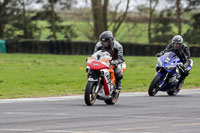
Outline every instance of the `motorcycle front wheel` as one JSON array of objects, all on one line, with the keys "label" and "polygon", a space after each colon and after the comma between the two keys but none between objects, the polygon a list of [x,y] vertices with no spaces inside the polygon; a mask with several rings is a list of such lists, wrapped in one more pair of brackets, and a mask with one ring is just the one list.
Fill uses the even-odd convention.
[{"label": "motorcycle front wheel", "polygon": [[89,81],[88,80],[85,90],[84,98],[86,105],[90,106],[94,104],[96,100],[97,96],[97,94],[95,94],[96,84],[95,83],[97,82]]},{"label": "motorcycle front wheel", "polygon": [[158,90],[158,88],[157,88],[159,81],[160,83],[161,76],[157,74],[152,81],[149,87],[148,92],[149,96],[155,96],[157,94]]},{"label": "motorcycle front wheel", "polygon": [[104,100],[105,103],[109,105],[114,105],[117,101],[119,97],[120,91],[121,90],[118,90],[116,91],[111,94],[111,98],[109,99]]}]

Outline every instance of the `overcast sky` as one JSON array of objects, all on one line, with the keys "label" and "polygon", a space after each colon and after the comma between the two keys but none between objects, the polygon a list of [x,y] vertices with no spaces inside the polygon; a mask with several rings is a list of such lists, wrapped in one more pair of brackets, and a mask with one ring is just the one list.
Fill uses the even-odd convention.
[{"label": "overcast sky", "polygon": [[[148,8],[149,4],[148,0],[130,0],[129,11],[136,11],[138,6],[141,5],[146,5]],[[92,0],[77,0],[77,4],[73,6],[75,7],[73,8],[87,7],[91,7],[91,3],[90,1]],[[160,0],[158,6],[157,4],[156,10],[162,10],[162,9],[170,7],[171,5],[164,0]],[[110,0],[110,2],[109,7],[114,10],[115,5],[120,1],[120,0]],[[122,1],[122,2],[119,8],[120,10],[124,11],[126,7],[127,0],[121,0]],[[37,9],[41,9],[42,5],[40,4],[36,4],[33,6]],[[187,5],[183,3],[181,3],[184,5]],[[175,3],[175,0],[174,1]]]},{"label": "overcast sky", "polygon": [[[137,7],[140,5],[144,5],[149,6],[149,4],[148,0],[130,0],[129,11],[137,10]],[[78,0],[78,4],[74,7],[86,7],[86,6],[90,7],[90,0]],[[157,7],[158,10],[162,10],[161,9],[169,7],[171,5],[168,3],[164,1],[166,0],[160,0],[160,1]],[[120,0],[114,0],[110,0],[110,4],[111,2],[113,3],[108,5],[112,8],[116,7],[115,6]],[[121,5],[120,6],[120,10],[125,10],[126,5],[127,1],[128,0],[121,0],[122,1],[123,1]],[[85,2],[87,1],[88,3]]]}]

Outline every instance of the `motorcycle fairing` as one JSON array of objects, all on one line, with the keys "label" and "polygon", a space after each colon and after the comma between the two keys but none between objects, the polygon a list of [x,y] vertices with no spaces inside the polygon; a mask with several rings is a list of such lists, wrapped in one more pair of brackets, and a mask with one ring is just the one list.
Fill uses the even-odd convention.
[{"label": "motorcycle fairing", "polygon": [[[161,62],[160,66],[158,63],[157,65],[158,69],[160,67],[165,69],[167,72],[172,73],[176,73],[175,69],[178,63],[181,63],[181,61],[179,57],[173,52],[168,52],[163,55],[159,57],[159,59]],[[173,69],[168,68],[170,67]]]},{"label": "motorcycle fairing", "polygon": [[191,70],[193,66],[193,60],[189,59],[190,60],[190,64],[187,69],[187,70]]},{"label": "motorcycle fairing", "polygon": [[[168,52],[163,55],[164,56],[159,57],[159,59],[161,62],[161,64],[158,63],[156,67],[156,70],[157,74],[161,76],[160,84],[159,89],[161,91],[165,91],[172,87],[177,83],[176,80],[168,82],[168,81],[166,83],[166,76],[168,76],[168,80],[171,78],[175,79],[174,78],[174,77],[177,72],[176,73],[176,68],[177,64],[181,62],[179,58],[178,57],[174,52]],[[167,69],[170,68],[167,66],[171,66],[172,69],[171,70]],[[169,73],[168,74],[168,75],[165,74]]]},{"label": "motorcycle fairing", "polygon": [[104,86],[104,90],[106,96],[107,94],[107,97],[110,93],[108,85],[105,78],[103,78]]},{"label": "motorcycle fairing", "polygon": [[103,79],[104,87],[104,91],[107,96],[111,93],[112,93],[112,92],[114,89],[115,84],[115,80],[114,71],[111,69],[104,69],[100,71],[104,72],[103,73]]},{"label": "motorcycle fairing", "polygon": [[99,70],[107,68],[109,68],[109,67],[98,61],[93,61],[90,63],[88,63],[88,66],[93,70]]}]

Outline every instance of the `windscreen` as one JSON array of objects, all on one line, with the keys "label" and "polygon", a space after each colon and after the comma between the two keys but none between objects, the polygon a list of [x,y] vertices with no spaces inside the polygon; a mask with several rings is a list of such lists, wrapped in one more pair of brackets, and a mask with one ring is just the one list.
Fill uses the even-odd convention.
[{"label": "windscreen", "polygon": [[162,60],[164,60],[164,63],[168,63],[172,61],[176,61],[174,60],[178,61],[179,59],[175,53],[173,52],[169,52],[165,53],[162,57],[161,56]]},{"label": "windscreen", "polygon": [[165,59],[166,58],[169,58],[173,60],[173,59],[178,58],[176,54],[173,52],[168,52],[164,54]]},{"label": "windscreen", "polygon": [[98,50],[100,51],[98,51],[91,56],[96,60],[102,61],[103,60],[111,60],[112,58],[108,52],[106,51]]},{"label": "windscreen", "polygon": [[166,57],[172,58],[176,57],[176,54],[174,52],[168,52],[163,55]]}]

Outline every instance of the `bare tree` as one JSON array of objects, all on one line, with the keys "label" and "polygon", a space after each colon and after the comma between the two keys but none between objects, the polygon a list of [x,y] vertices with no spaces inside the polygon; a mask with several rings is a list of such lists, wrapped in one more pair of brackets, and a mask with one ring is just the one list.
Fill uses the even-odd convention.
[{"label": "bare tree", "polygon": [[58,0],[54,1],[56,0],[51,0],[50,4],[51,2],[51,14],[52,12],[51,17],[52,17],[51,21],[53,36],[54,40],[57,40],[56,31],[56,25],[55,14],[55,10],[54,5],[57,1]]},{"label": "bare tree", "polygon": [[102,0],[91,0],[92,7],[92,11],[94,24],[94,35],[96,39],[98,38],[100,33],[106,30],[107,30],[107,12],[108,0],[104,0],[103,6],[102,4]]},{"label": "bare tree", "polygon": [[[177,0],[175,1],[171,0],[167,0],[171,3],[173,3],[173,7],[171,7],[176,9],[176,23],[178,30],[178,34],[180,34],[181,36],[182,32],[182,25],[181,27],[182,23],[182,20],[181,15],[185,13],[186,12],[190,11],[192,9],[190,9],[193,4],[199,1],[200,0]],[[186,7],[183,6],[186,5]]]},{"label": "bare tree", "polygon": [[19,5],[22,5],[22,10],[23,14],[22,12],[23,27],[23,33],[24,31],[23,35],[24,33],[24,38],[27,39],[28,38],[27,35],[28,35],[27,32],[27,23],[26,10],[26,5],[24,0],[19,0],[17,1],[21,4]]},{"label": "bare tree", "polygon": [[127,0],[127,4],[126,5],[125,10],[122,14],[122,12],[118,13],[118,8],[121,3],[121,1],[116,5],[113,18],[110,25],[108,25],[108,19],[107,17],[109,12],[108,8],[109,2],[109,0],[91,0],[92,12],[93,16],[94,28],[94,35],[96,39],[98,39],[100,34],[101,33],[106,30],[112,25],[113,25],[112,31],[114,35],[116,34],[119,29],[121,25],[125,20],[129,7],[130,0]]},{"label": "bare tree", "polygon": [[12,0],[1,0],[0,3],[0,38],[4,38],[5,26],[7,24],[11,21],[13,21],[11,20],[15,17],[13,17],[16,11],[14,7],[16,5],[16,1]]},{"label": "bare tree", "polygon": [[178,34],[181,35],[181,28],[182,30],[181,25],[181,20],[180,15],[181,17],[181,11],[180,4],[181,0],[176,0],[176,20],[178,28]]},{"label": "bare tree", "polygon": [[151,28],[153,18],[153,14],[157,5],[159,1],[160,0],[149,0],[149,15],[148,28],[148,39],[150,44],[152,41],[152,36],[151,38],[152,32],[151,34],[152,26]]},{"label": "bare tree", "polygon": [[[118,17],[116,17],[117,15],[115,15],[114,21],[114,25],[112,31],[113,31],[113,35],[115,35],[119,29],[121,25],[125,20],[129,7],[130,0],[127,0],[126,9],[125,7],[125,12],[121,14],[123,15],[119,15]],[[116,14],[117,13],[117,9],[119,5],[121,2],[120,0],[120,3],[116,6],[115,10],[116,8],[115,13]]]},{"label": "bare tree", "polygon": [[[172,3],[173,3],[173,7],[171,7],[176,9],[176,23],[178,30],[178,34],[180,34],[181,36],[182,32],[182,25],[181,27],[182,23],[182,20],[181,15],[185,13],[186,12],[190,11],[194,9],[195,6],[194,5],[200,1],[198,0],[177,0],[175,1],[171,0],[167,0]],[[186,7],[183,6],[185,5]],[[191,9],[192,7],[193,9]]]}]

